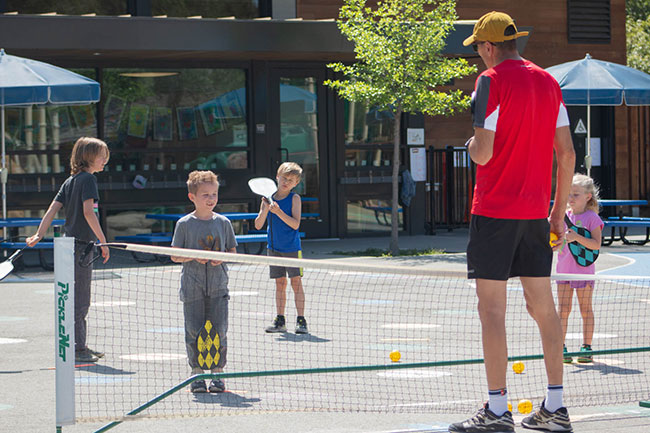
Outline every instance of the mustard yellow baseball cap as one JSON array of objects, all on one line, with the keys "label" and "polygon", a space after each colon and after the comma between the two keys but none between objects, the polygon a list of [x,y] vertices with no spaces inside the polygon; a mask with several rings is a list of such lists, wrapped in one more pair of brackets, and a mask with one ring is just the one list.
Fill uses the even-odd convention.
[{"label": "mustard yellow baseball cap", "polygon": [[480,41],[484,41],[496,43],[515,39],[530,34],[526,31],[518,32],[514,21],[507,13],[492,11],[482,16],[475,25],[471,36],[464,40],[463,45],[468,46]]}]

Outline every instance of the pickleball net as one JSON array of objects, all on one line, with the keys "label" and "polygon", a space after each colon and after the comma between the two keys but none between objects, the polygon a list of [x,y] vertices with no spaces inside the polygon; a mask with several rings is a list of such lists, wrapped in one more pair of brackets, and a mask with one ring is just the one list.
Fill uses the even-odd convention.
[{"label": "pickleball net", "polygon": [[[227,261],[229,280],[228,360],[224,374],[227,392],[218,394],[191,394],[187,385],[139,412],[137,416],[154,417],[210,416],[273,411],[457,412],[474,410],[486,400],[486,385],[475,287],[464,272],[442,272],[422,267],[400,266],[399,258],[373,265],[350,259],[328,260],[291,259],[128,244],[128,251],[113,247],[110,266],[97,266],[93,274],[92,303],[88,319],[88,345],[107,353],[98,363],[78,366],[75,373],[76,421],[122,420],[125,415],[190,378],[184,342],[183,307],[178,295],[181,265],[169,262],[170,254]],[[650,277],[597,277],[593,301],[595,313],[594,363],[565,365],[565,402],[568,407],[634,402],[648,398]],[[513,404],[524,398],[540,404],[547,385],[538,328],[527,312],[521,282],[515,278],[508,283],[507,329],[509,350],[508,393]],[[275,316],[275,281],[268,278],[270,264],[302,267],[309,335],[294,334],[296,315],[292,288],[287,286],[287,333],[272,334],[264,332]],[[575,300],[566,339],[569,352],[577,352],[582,342],[582,324],[578,305]],[[517,375],[510,367],[516,359],[524,361],[525,371]],[[398,350],[402,356],[398,363],[392,362],[389,354]]]}]

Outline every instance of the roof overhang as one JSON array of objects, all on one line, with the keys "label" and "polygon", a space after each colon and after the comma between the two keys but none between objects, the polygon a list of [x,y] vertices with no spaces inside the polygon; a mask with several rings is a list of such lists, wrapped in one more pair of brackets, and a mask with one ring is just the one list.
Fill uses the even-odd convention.
[{"label": "roof overhang", "polygon": [[[190,63],[208,61],[274,60],[343,61],[354,59],[353,44],[342,36],[334,20],[281,20],[259,19],[255,20],[93,16],[37,15],[0,15],[0,45],[10,54],[48,61],[100,64],[117,62],[186,60]],[[476,56],[471,47],[464,47],[461,42],[472,33],[474,21],[458,21],[448,37],[448,44],[444,54],[459,56]],[[527,41],[527,37],[517,40],[521,52]]]}]

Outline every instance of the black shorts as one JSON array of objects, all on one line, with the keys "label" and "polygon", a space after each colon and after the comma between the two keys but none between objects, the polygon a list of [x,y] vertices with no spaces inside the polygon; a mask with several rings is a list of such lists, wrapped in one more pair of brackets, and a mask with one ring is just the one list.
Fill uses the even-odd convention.
[{"label": "black shorts", "polygon": [[547,219],[523,220],[489,218],[484,216],[471,215],[469,239],[467,251],[468,278],[473,279],[506,280],[511,277],[521,276],[526,277],[549,277],[551,273],[553,254],[552,249],[549,243],[550,227]]},{"label": "black shorts", "polygon": [[[281,266],[270,266],[270,278],[273,279],[282,278],[287,276],[291,278],[299,276],[301,277],[303,276],[303,272],[302,268],[298,268]],[[290,252],[281,252],[267,249],[267,255],[270,256],[282,257],[297,258],[302,258],[302,251]]]}]

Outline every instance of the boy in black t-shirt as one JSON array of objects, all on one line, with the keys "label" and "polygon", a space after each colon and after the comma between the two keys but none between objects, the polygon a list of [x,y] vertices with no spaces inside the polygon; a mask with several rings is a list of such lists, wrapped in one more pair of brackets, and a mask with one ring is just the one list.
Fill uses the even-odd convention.
[{"label": "boy in black t-shirt", "polygon": [[[27,246],[32,247],[42,239],[58,211],[65,208],[65,219],[64,232],[66,236],[75,238],[75,358],[76,362],[95,362],[105,354],[89,349],[86,344],[87,328],[86,318],[90,304],[90,292],[92,272],[92,266],[81,266],[79,260],[88,243],[94,243],[98,240],[103,244],[107,241],[99,223],[97,212],[98,194],[97,181],[93,173],[102,171],[110,156],[108,146],[98,138],[82,137],[75,142],[70,161],[71,175],[63,184],[49,207],[38,228],[37,233],[26,240]],[[109,247],[102,246],[101,253],[105,263],[109,260]]]}]

